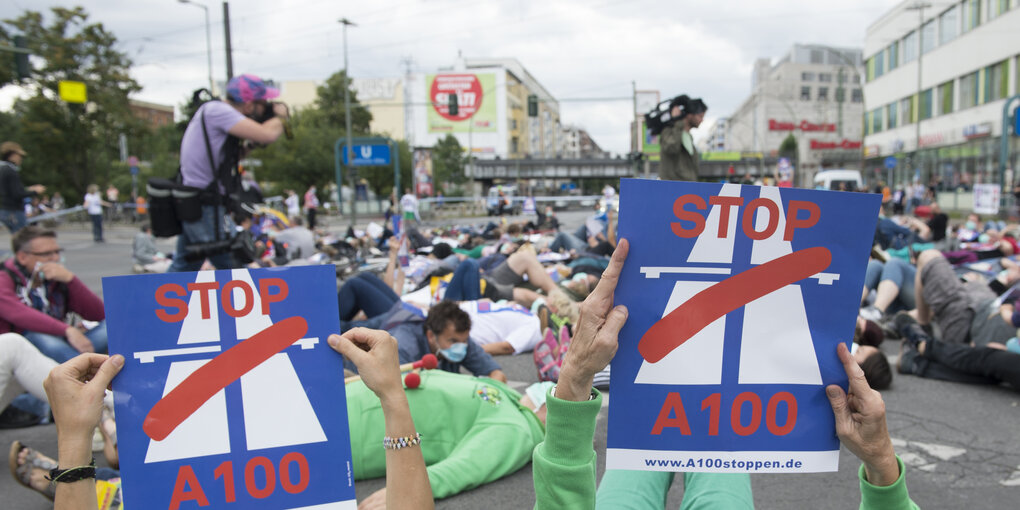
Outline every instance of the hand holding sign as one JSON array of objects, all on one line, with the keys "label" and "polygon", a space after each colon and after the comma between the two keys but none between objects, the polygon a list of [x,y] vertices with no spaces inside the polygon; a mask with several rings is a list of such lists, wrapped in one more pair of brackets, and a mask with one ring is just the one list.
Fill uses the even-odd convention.
[{"label": "hand holding sign", "polygon": [[354,328],[342,335],[329,335],[328,344],[335,350],[352,361],[358,368],[359,373],[366,386],[383,400],[394,395],[404,395],[400,377],[399,357],[396,340],[384,331],[361,328]]},{"label": "hand holding sign", "polygon": [[43,383],[52,408],[60,437],[82,435],[91,441],[92,432],[101,415],[105,391],[114,377],[124,365],[124,357],[118,355],[111,357],[100,354],[89,353],[78,356],[54,368]]},{"label": "hand holding sign", "polygon": [[843,365],[849,380],[849,392],[845,394],[840,386],[830,384],[826,389],[835,417],[837,435],[844,445],[864,463],[868,481],[875,486],[887,486],[892,484],[899,478],[899,468],[888,431],[885,416],[885,405],[879,392],[869,387],[863,371],[850,354],[845,344],[839,344],[837,350],[838,356]]},{"label": "hand holding sign", "polygon": [[590,394],[594,375],[605,368],[615,355],[618,345],[618,333],[626,321],[628,314],[626,306],[613,307],[613,295],[629,249],[629,243],[624,239],[619,242],[609,264],[598,284],[581,305],[577,331],[572,340],[564,361],[557,387],[556,397],[566,400],[587,400]]},{"label": "hand holding sign", "polygon": [[[352,361],[358,368],[364,382],[381,400],[385,425],[385,434],[389,439],[417,437],[408,402],[401,383],[397,340],[384,331],[361,328],[355,328],[341,335],[330,335],[327,340],[330,346]],[[386,450],[386,478],[389,489],[383,488],[362,502],[359,508],[410,508],[431,509],[435,507],[421,448],[412,446],[395,448],[389,446]]]},{"label": "hand holding sign", "polygon": [[[116,355],[112,357],[91,353],[78,356],[54,368],[43,383],[54,417],[58,431],[59,466],[66,469],[88,465],[92,455],[91,448],[93,429],[99,421],[103,407],[103,397],[113,378],[124,365],[124,356]],[[88,479],[81,482],[56,484],[55,508],[85,507],[90,502],[94,504],[96,495],[94,480]]]}]

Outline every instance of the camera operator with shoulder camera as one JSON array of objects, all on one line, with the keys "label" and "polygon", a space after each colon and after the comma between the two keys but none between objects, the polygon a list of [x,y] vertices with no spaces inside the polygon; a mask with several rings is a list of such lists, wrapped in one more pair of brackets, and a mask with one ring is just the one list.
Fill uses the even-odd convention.
[{"label": "camera operator with shoulder camera", "polygon": [[237,209],[240,190],[240,178],[237,171],[242,149],[241,145],[245,140],[258,144],[270,144],[284,134],[289,113],[286,105],[268,101],[279,95],[279,90],[268,87],[259,77],[247,74],[233,77],[227,85],[225,101],[208,101],[199,108],[189,123],[182,140],[180,155],[180,183],[195,190],[195,197],[190,205],[185,203],[184,209],[191,211],[182,215],[182,206],[178,203],[177,211],[181,226],[171,271],[198,271],[206,257],[218,269],[233,268],[233,261],[229,246],[218,247],[235,237],[235,225],[230,215]]},{"label": "camera operator with shoulder camera", "polygon": [[699,157],[690,130],[699,127],[708,108],[700,98],[690,98],[684,94],[673,99],[671,103],[671,117],[675,120],[662,130],[660,138],[660,159],[659,176],[661,180],[698,181],[698,171]]}]

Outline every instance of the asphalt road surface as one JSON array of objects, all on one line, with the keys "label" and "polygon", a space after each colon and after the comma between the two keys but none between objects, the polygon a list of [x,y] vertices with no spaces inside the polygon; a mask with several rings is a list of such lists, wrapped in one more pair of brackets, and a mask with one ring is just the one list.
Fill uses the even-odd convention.
[{"label": "asphalt road surface", "polygon": [[[907,465],[907,480],[911,497],[923,508],[1011,509],[1020,507],[1020,438],[1017,434],[1020,418],[1020,394],[1003,387],[970,386],[897,375],[891,389],[882,393],[887,406],[889,427],[896,449]],[[789,475],[759,474],[751,476],[756,508],[850,509],[859,506],[857,474],[859,463],[846,449],[842,449],[838,473]],[[61,227],[59,240],[66,251],[67,264],[92,289],[101,293],[101,277],[130,273],[130,247],[135,228],[128,226],[107,227],[106,244],[93,244],[87,225],[73,224]],[[437,509],[499,510],[532,508],[534,497],[531,464],[494,483],[437,502]],[[19,485],[11,476],[0,476],[1,508],[31,510],[52,508],[51,502]],[[17,439],[50,455],[56,455],[56,433],[53,424],[22,429],[0,430],[0,444],[7,445]],[[497,358],[515,387],[522,389],[538,379],[530,354]],[[604,469],[607,412],[605,407],[599,415],[594,445],[598,455],[599,477]],[[679,508],[683,493],[682,481],[678,478],[667,498],[666,509]],[[357,482],[359,500],[385,485],[382,479]],[[568,228],[576,228],[584,220],[584,212],[568,212],[559,214]],[[895,361],[900,342],[886,342],[882,347]],[[9,248],[9,234],[0,233],[0,249]],[[170,252],[172,243],[160,240],[160,246]],[[485,220],[469,217],[461,221],[474,224]],[[340,221],[331,219],[338,231]]]}]

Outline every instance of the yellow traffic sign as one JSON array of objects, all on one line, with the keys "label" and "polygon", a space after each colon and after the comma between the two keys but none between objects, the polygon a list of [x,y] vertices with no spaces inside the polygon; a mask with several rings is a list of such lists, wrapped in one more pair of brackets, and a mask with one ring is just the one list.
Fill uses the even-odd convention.
[{"label": "yellow traffic sign", "polygon": [[66,102],[71,103],[85,103],[87,100],[86,84],[84,82],[74,81],[60,81],[58,85],[58,90],[60,98]]}]

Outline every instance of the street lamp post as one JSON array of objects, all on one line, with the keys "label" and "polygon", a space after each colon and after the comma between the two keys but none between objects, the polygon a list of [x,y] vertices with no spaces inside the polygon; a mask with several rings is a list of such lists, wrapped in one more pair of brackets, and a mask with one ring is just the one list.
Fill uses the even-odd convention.
[{"label": "street lamp post", "polygon": [[[345,147],[347,165],[349,169],[353,167],[354,159],[353,155],[352,134],[352,126],[350,106],[349,91],[351,81],[349,73],[348,56],[347,31],[347,26],[357,26],[345,17],[338,20],[343,26],[344,64],[344,97],[345,119],[346,142]],[[355,192],[354,198],[351,203],[352,207],[351,216],[351,226],[353,229],[356,219],[356,206],[357,196]],[[342,186],[338,191],[338,199],[342,192]],[[349,172],[347,173],[352,176],[352,184],[354,184],[353,175]],[[356,183],[351,189],[356,191]]]},{"label": "street lamp post", "polygon": [[192,5],[203,9],[205,16],[206,31],[207,53],[208,74],[209,88],[210,94],[215,94],[214,86],[213,82],[212,63],[211,38],[209,14],[208,7],[193,0],[178,0],[179,3]]},{"label": "street lamp post", "polygon": [[917,76],[917,105],[915,109],[916,116],[915,133],[915,148],[913,162],[916,169],[920,169],[920,129],[922,117],[921,113],[922,101],[922,91],[923,89],[922,78],[923,43],[924,39],[923,31],[924,27],[924,9],[932,7],[931,3],[918,1],[906,7],[907,10],[915,10],[919,12],[918,32],[917,65],[918,69]]}]

